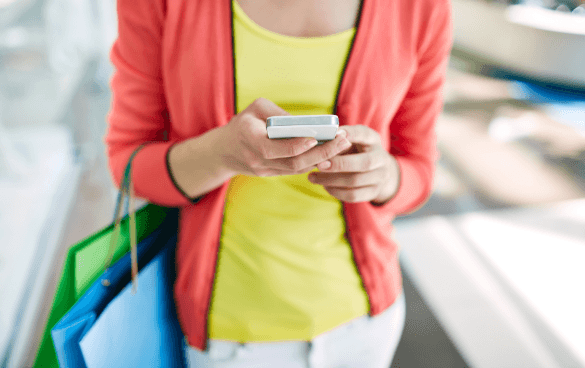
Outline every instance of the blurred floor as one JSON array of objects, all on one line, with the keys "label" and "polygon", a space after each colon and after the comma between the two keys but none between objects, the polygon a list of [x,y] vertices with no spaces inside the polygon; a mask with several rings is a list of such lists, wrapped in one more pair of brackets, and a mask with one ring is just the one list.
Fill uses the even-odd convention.
[{"label": "blurred floor", "polygon": [[[449,72],[448,83],[445,93],[445,108],[437,129],[442,157],[438,168],[434,194],[424,207],[410,217],[463,212],[500,207],[521,206],[584,197],[583,187],[579,181],[579,173],[569,169],[582,162],[579,155],[585,151],[584,140],[550,118],[536,106],[512,99],[508,89],[508,83],[459,71],[452,68]],[[64,255],[68,247],[109,223],[113,208],[113,189],[104,154],[103,135],[105,131],[105,116],[109,107],[109,93],[98,84],[94,83],[85,86],[77,98],[78,113],[87,114],[87,123],[75,127],[77,139],[87,163],[76,200],[65,233],[61,254]],[[404,284],[408,308],[405,329],[392,368],[417,367],[468,367],[407,276],[405,275]],[[529,133],[515,137],[493,134],[493,119],[504,118],[500,125],[511,131],[528,112],[532,127]],[[56,271],[47,289],[45,308],[38,321],[43,322],[51,302],[59,272]],[[31,365],[38,341],[32,343],[27,367]],[[568,135],[571,139],[571,148],[561,143]],[[39,324],[38,337],[45,322]],[[53,268],[60,271],[61,263]],[[570,162],[563,167],[560,162]]]},{"label": "blurred floor", "polygon": [[404,273],[403,284],[407,307],[406,321],[404,331],[396,352],[391,368],[416,368],[420,367],[437,368],[466,368],[470,367],[463,359],[443,329],[426,304],[408,276]]}]

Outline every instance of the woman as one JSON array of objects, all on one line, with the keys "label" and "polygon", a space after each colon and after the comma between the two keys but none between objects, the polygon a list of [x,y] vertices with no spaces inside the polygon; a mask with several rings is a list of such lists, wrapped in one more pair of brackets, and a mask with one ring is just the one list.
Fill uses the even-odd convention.
[{"label": "woman", "polygon": [[[447,0],[347,0],[343,1],[291,0],[118,0],[119,36],[110,55],[117,69],[112,80],[113,100],[106,141],[112,174],[118,184],[129,155],[143,144],[133,163],[133,180],[137,195],[157,204],[181,207],[175,299],[192,367],[389,367],[405,321],[397,245],[391,237],[391,219],[420,207],[431,191],[433,167],[436,156],[434,126],[441,108],[441,92],[451,40],[450,11]],[[268,140],[264,120],[279,114],[338,114],[341,127],[335,140],[320,145],[313,139]]]}]

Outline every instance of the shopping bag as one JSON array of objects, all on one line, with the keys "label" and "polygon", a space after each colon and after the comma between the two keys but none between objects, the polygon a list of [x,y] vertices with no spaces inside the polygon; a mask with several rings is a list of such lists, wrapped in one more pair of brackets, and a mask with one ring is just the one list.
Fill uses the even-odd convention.
[{"label": "shopping bag", "polygon": [[[87,367],[79,343],[91,329],[107,305],[132,281],[132,290],[135,295],[139,269],[141,269],[165,249],[174,255],[176,245],[178,224],[178,210],[169,210],[175,214],[167,215],[163,223],[139,244],[137,244],[136,223],[133,209],[129,210],[130,253],[125,255],[110,267],[120,227],[118,220],[120,213],[122,200],[126,197],[126,206],[133,201],[133,191],[130,172],[132,159],[137,152],[136,150],[129,161],[125,171],[116,208],[114,230],[110,237],[110,243],[104,272],[51,330],[55,350],[61,367]],[[162,293],[157,293],[159,288],[149,295],[157,299],[149,300],[154,310],[164,310],[164,313],[149,314],[151,324],[166,332],[167,339],[149,340],[149,336],[135,336],[134,342],[142,338],[145,343],[140,345],[146,349],[138,352],[138,356],[148,355],[149,351],[156,351],[166,357],[172,357],[165,366],[176,367],[184,367],[182,334],[175,313],[171,285]],[[172,285],[175,276],[174,267],[157,268],[167,273],[157,273],[160,280],[159,284]],[[116,326],[110,333],[127,333],[131,325],[125,326],[117,321]],[[119,366],[136,366],[132,360],[125,359],[118,362]],[[136,349],[137,345],[126,339],[124,349]],[[105,341],[117,340],[115,335],[105,336]],[[103,333],[91,333],[94,338],[104,337]],[[95,363],[93,358],[92,365],[104,366],[102,362]],[[158,333],[156,327],[151,333]],[[149,294],[146,289],[142,294]],[[164,258],[168,263],[170,258]]]},{"label": "shopping bag", "polygon": [[88,368],[112,367],[185,367],[183,337],[176,314],[172,291],[173,283],[169,275],[174,273],[174,243],[170,241],[165,247],[139,274],[139,285],[136,294],[132,294],[130,284],[110,302],[90,329],[81,340],[80,345],[84,360]]},{"label": "shopping bag", "polygon": [[[51,330],[64,315],[98,278],[104,270],[104,265],[109,255],[110,241],[115,230],[115,217],[112,224],[85,239],[73,246],[68,250],[49,314],[36,357],[34,365],[35,368],[58,368],[59,366],[53,342],[51,336]],[[177,216],[176,210],[158,206],[149,203],[135,214],[137,240],[141,242],[163,223],[168,216]],[[118,240],[111,255],[113,263],[121,258],[130,248],[130,218],[127,214],[120,222]],[[120,203],[122,188],[126,183],[126,174],[120,190],[118,203]],[[130,162],[141,147],[134,152],[129,162]],[[126,171],[129,175],[130,168],[129,164]]]},{"label": "shopping bag", "polygon": [[[138,276],[140,284],[135,295],[129,295],[130,300],[122,297],[127,293],[121,292],[125,287],[131,288],[131,254],[127,254],[101,275],[82,297],[52,329],[52,335],[60,367],[88,367],[81,349],[80,343],[90,331],[90,341],[102,340],[106,348],[112,348],[111,344],[115,342],[120,344],[119,348],[126,352],[126,357],[131,358],[138,354],[148,355],[155,351],[173,359],[171,365],[146,365],[161,367],[182,367],[182,335],[174,309],[174,303],[172,293],[172,285],[174,278],[174,266],[170,265],[159,270],[157,288],[152,290],[152,277],[147,277],[144,286],[142,280],[142,270]],[[174,253],[176,245],[176,223],[170,217],[163,225],[138,245],[137,253],[138,259],[138,268],[141,269],[159,254],[164,255],[172,252],[170,262],[174,262]],[[93,353],[90,345],[88,356],[92,358],[92,366],[111,367],[117,366],[132,367],[141,367],[126,359],[121,359],[114,365],[102,363]],[[135,328],[136,321],[152,327],[148,332]],[[124,309],[133,314],[136,320],[115,314]],[[104,323],[113,324],[107,333],[101,333]],[[115,301],[107,314],[102,318],[103,310]],[[153,337],[165,335],[165,340],[153,341]],[[151,341],[150,346],[144,346],[140,341]],[[95,331],[92,330],[96,320],[100,322]],[[139,303],[146,301],[143,312]],[[143,314],[149,310],[161,313]],[[128,301],[135,304],[129,305],[123,302]],[[161,289],[160,284],[169,285]],[[93,346],[98,351],[100,346]],[[152,276],[150,271],[146,276]],[[164,259],[169,262],[169,257]]]},{"label": "shopping bag", "polygon": [[[108,255],[109,241],[114,230],[114,223],[70,248],[67,254],[43,335],[34,364],[34,368],[58,368],[59,366],[51,335],[51,330],[55,325],[98,278],[104,270],[104,264]],[[136,212],[136,220],[138,241],[141,242],[163,223],[168,215],[172,215],[168,208],[149,204]],[[130,246],[129,233],[129,217],[125,216],[121,221],[120,237],[113,256],[113,262],[117,260],[126,253]]]}]

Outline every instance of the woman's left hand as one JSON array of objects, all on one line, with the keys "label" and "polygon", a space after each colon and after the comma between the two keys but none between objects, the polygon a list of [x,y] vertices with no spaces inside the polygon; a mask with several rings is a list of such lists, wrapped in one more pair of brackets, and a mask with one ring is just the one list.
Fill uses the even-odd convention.
[{"label": "woman's left hand", "polygon": [[371,128],[361,125],[345,126],[339,129],[347,131],[347,139],[352,145],[347,151],[317,165],[319,172],[310,172],[309,179],[312,183],[321,185],[333,196],[342,201],[349,202],[361,202],[370,201],[376,204],[383,204],[394,196],[399,186],[400,176],[398,162],[382,147],[379,134]]}]

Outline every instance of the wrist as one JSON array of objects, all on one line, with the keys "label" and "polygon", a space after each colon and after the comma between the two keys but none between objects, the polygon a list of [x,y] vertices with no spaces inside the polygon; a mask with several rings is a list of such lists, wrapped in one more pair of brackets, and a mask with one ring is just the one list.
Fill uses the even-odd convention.
[{"label": "wrist", "polygon": [[384,181],[381,189],[378,195],[371,203],[375,205],[383,205],[392,199],[396,194],[399,188],[400,184],[400,168],[397,161],[393,156],[389,154],[389,163],[388,161],[389,169],[389,179]]},{"label": "wrist", "polygon": [[216,128],[207,132],[202,135],[179,142],[170,147],[168,154],[168,165],[169,173],[177,188],[188,198],[196,198],[216,188],[229,179],[235,174],[232,171],[225,167],[221,158],[221,136],[220,132],[215,132],[220,128]]},{"label": "wrist", "polygon": [[208,132],[209,136],[209,149],[208,151],[210,154],[207,158],[218,174],[225,177],[227,180],[238,174],[237,170],[230,164],[234,162],[234,158],[232,156],[233,143],[232,145],[227,138],[229,137],[228,125],[224,125]]}]

